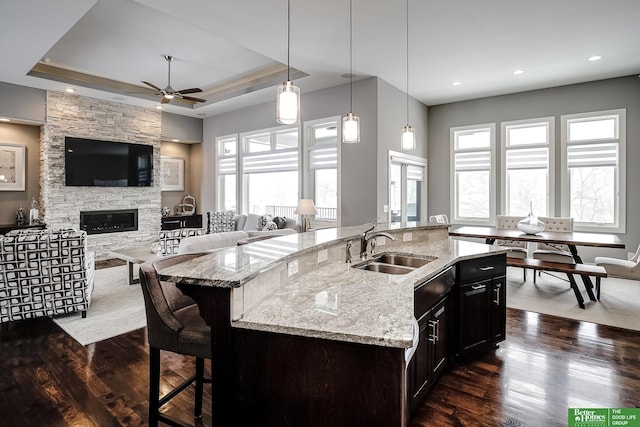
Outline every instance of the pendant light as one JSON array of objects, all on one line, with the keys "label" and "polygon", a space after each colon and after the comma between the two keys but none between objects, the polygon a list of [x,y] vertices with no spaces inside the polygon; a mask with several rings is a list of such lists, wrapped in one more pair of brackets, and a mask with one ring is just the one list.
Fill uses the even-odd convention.
[{"label": "pendant light", "polygon": [[401,140],[401,147],[405,150],[411,150],[415,148],[415,133],[413,128],[409,124],[409,0],[407,0],[406,5],[406,109],[407,123],[403,128]]},{"label": "pendant light", "polygon": [[360,119],[352,111],[353,96],[352,85],[353,76],[352,63],[352,38],[353,31],[352,26],[352,0],[349,0],[349,17],[350,21],[349,26],[349,51],[350,61],[349,80],[350,112],[343,118],[342,129],[342,143],[356,143],[360,142]]},{"label": "pendant light", "polygon": [[300,119],[300,89],[294,85],[290,78],[290,0],[287,0],[287,81],[280,86],[277,91],[277,122],[281,124],[291,124],[298,123]]}]

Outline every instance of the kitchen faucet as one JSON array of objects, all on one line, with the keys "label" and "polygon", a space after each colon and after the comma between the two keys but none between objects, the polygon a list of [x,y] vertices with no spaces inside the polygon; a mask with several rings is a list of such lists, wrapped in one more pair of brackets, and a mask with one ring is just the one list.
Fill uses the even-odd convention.
[{"label": "kitchen faucet", "polygon": [[371,250],[372,256],[375,249],[375,237],[385,237],[394,241],[398,239],[394,236],[384,231],[374,231],[378,218],[376,218],[368,228],[362,232],[360,240],[360,259],[366,259],[367,255],[367,248],[370,241],[372,248]]}]

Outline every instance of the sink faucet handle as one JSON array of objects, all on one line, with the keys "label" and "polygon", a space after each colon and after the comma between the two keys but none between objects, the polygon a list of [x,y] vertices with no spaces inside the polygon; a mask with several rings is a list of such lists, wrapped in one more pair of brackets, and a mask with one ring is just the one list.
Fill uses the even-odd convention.
[{"label": "sink faucet handle", "polygon": [[346,246],[346,253],[345,262],[347,263],[351,263],[352,259],[352,252],[353,240],[348,240]]},{"label": "sink faucet handle", "polygon": [[376,237],[372,237],[370,241],[370,245],[371,251],[370,250],[371,256],[375,255],[375,251],[376,245],[377,240]]}]

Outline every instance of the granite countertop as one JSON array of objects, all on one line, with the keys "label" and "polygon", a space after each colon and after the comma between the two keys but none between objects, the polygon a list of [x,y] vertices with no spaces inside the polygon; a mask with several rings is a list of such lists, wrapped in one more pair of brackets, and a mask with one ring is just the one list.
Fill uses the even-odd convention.
[{"label": "granite countertop", "polygon": [[[407,348],[413,346],[413,288],[460,260],[507,252],[509,249],[449,238],[434,241],[415,241],[403,242],[401,247],[392,250],[412,254],[436,256],[435,260],[408,274],[396,275],[353,269],[342,260],[326,263],[305,273],[295,275],[279,284],[253,304],[232,321],[233,327],[374,345]],[[232,287],[242,299],[242,287],[253,279],[258,280],[261,273],[267,274],[290,260],[358,237],[364,226],[324,230],[280,237],[216,252],[159,271],[161,279],[201,286]],[[420,224],[405,226],[380,226],[376,230],[401,231],[425,227]],[[377,252],[383,252],[385,247],[379,247]]]}]

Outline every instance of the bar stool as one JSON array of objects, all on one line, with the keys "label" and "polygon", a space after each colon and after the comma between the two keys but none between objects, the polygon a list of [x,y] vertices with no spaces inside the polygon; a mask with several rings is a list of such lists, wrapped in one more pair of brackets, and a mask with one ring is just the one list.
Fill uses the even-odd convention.
[{"label": "bar stool", "polygon": [[[166,257],[156,261],[144,262],[140,267],[140,279],[146,308],[148,342],[150,347],[149,404],[149,426],[157,426],[159,420],[172,426],[181,426],[183,425],[160,413],[160,407],[195,382],[195,395],[194,418],[199,419],[202,415],[203,384],[212,382],[204,377],[204,359],[211,359],[211,335],[210,328],[200,316],[197,304],[190,298],[182,294],[173,282],[160,282],[157,270],[195,258],[203,254],[185,254]],[[160,350],[170,351],[182,355],[196,356],[196,373],[164,396],[160,398]]]}]

